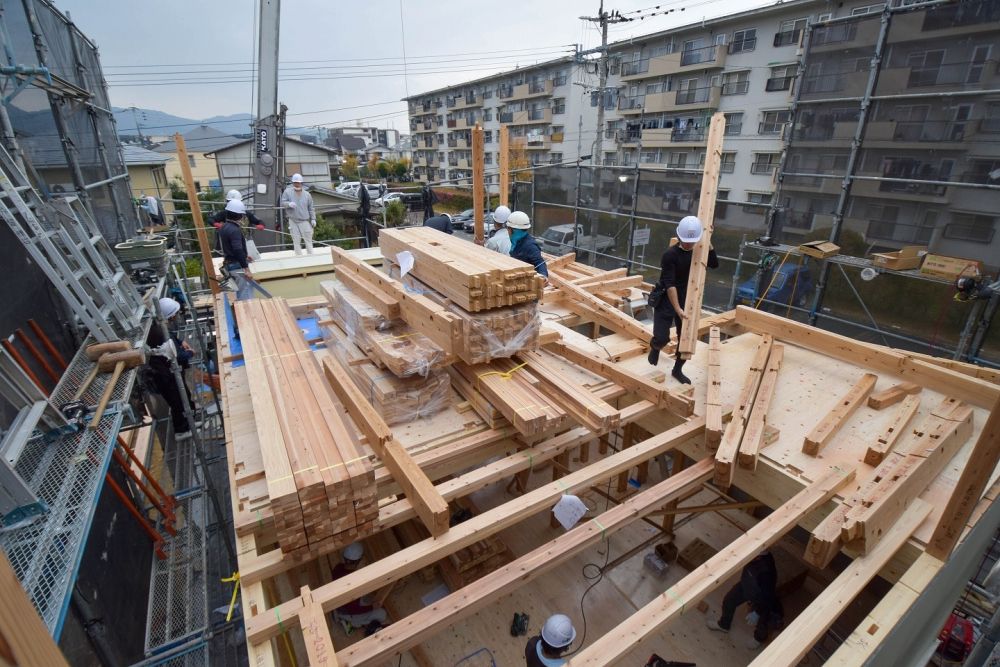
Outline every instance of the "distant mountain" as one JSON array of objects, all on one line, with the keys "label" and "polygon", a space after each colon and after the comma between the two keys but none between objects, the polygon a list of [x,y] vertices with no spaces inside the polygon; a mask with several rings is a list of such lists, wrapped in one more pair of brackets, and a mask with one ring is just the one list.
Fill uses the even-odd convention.
[{"label": "distant mountain", "polygon": [[113,107],[119,135],[137,135],[136,119],[144,135],[168,135],[178,132],[185,133],[200,124],[206,124],[222,132],[234,135],[251,133],[249,125],[252,117],[248,114],[236,114],[224,116],[215,116],[200,120],[181,117],[156,110],[137,108],[134,113],[131,109]]}]

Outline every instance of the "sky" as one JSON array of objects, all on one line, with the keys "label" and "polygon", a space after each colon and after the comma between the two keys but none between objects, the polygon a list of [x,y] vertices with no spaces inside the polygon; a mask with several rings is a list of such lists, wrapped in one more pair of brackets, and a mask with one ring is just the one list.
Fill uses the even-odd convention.
[{"label": "sky", "polygon": [[[599,27],[578,17],[597,14],[599,0],[371,0],[350,5],[332,0],[284,0],[281,7],[279,100],[288,106],[289,126],[364,124],[397,129],[404,133],[408,128],[404,97],[569,54],[576,43],[587,49],[601,44]],[[53,0],[98,46],[113,106],[154,109],[193,119],[256,111],[253,62],[257,61],[256,16],[258,0],[175,0],[168,2],[125,0]],[[691,0],[685,1],[609,0],[604,8],[638,20],[609,26],[611,42],[771,3],[764,0]]]}]

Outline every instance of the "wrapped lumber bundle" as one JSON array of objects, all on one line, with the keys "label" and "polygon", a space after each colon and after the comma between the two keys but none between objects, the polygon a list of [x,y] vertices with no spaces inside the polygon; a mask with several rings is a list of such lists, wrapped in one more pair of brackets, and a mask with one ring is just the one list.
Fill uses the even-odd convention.
[{"label": "wrapped lumber bundle", "polygon": [[523,262],[426,227],[413,227],[404,229],[387,229],[380,232],[379,243],[383,256],[395,263],[400,252],[409,252],[413,257],[413,275],[466,311],[477,312],[494,308],[537,302],[541,297],[545,282],[544,278]]},{"label": "wrapped lumber bundle", "polygon": [[[431,370],[424,376],[416,375],[401,377],[377,367],[356,343],[357,339],[349,336],[335,325],[328,325],[320,328],[329,353],[333,355],[346,370],[347,374],[389,426],[407,423],[419,418],[431,416],[448,406],[450,398],[450,383],[448,371],[442,370]],[[321,319],[327,319],[325,309],[318,309],[317,313]]]},{"label": "wrapped lumber bundle", "polygon": [[343,421],[341,408],[285,301],[281,299],[236,302],[236,313],[240,322],[244,354],[268,491],[279,543],[283,552],[334,548],[372,534],[378,513],[375,479],[371,463],[361,447],[353,426]]},{"label": "wrapped lumber bundle", "polygon": [[502,359],[486,364],[470,365],[457,361],[452,367],[454,374],[465,381],[458,384],[459,390],[479,413],[484,404],[499,411],[523,436],[530,438],[544,434],[566,425],[566,414],[538,388],[538,381],[525,366],[508,359]]},{"label": "wrapped lumber bundle", "polygon": [[331,319],[375,362],[387,368],[398,377],[407,377],[415,375],[425,376],[432,370],[443,368],[451,361],[440,348],[425,336],[415,330],[402,320],[385,318],[347,286],[333,281],[325,281],[319,286],[329,302]]}]

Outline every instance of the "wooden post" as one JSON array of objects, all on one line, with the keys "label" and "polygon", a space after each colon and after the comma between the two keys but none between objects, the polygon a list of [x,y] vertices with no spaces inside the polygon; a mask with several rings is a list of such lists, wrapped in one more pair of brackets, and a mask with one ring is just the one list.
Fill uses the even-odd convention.
[{"label": "wooden post", "polygon": [[0,595],[4,601],[0,608],[0,664],[27,665],[66,666],[66,662],[13,571],[4,553],[0,550]]},{"label": "wooden post", "polygon": [[484,228],[484,133],[481,125],[477,123],[472,132],[473,187],[474,232],[474,242],[478,245],[483,245],[485,241]]},{"label": "wooden post", "polygon": [[[633,423],[627,423],[623,430],[623,441],[621,449],[623,451],[633,446],[635,439],[635,427]],[[628,484],[628,480],[631,470],[628,469],[623,471],[619,474],[616,487],[616,491],[620,494],[626,492]]]},{"label": "wooden post", "polygon": [[200,204],[194,184],[184,140],[180,133],[176,133],[174,138],[177,146],[177,157],[181,168],[191,210],[192,217],[203,261],[205,274],[208,278],[208,283],[213,295],[219,294],[220,290],[211,256],[211,251],[200,208]]},{"label": "wooden post", "polygon": [[1000,398],[995,403],[965,466],[941,516],[926,550],[928,554],[943,561],[947,559],[963,533],[966,525],[989,482],[990,477],[1000,455]]},{"label": "wooden post", "polygon": [[698,335],[697,323],[700,319],[706,270],[711,241],[721,162],[721,151],[725,126],[724,114],[720,112],[712,116],[707,137],[705,166],[698,208],[698,216],[703,226],[703,235],[692,251],[692,259],[685,303],[686,324],[682,328],[679,342],[679,351],[681,359],[690,359],[694,352]]},{"label": "wooden post", "polygon": [[509,132],[507,124],[502,124],[499,130],[499,155],[498,159],[499,173],[499,200],[501,205],[509,206],[509,190],[510,184],[509,161]]},{"label": "wooden post", "polygon": [[[664,533],[668,535],[673,535],[676,516],[679,498],[667,504],[664,508],[668,513],[663,516],[661,527]],[[672,477],[683,471],[685,467],[686,458],[682,451],[676,449],[671,452],[672,460],[672,469],[670,475]]]}]

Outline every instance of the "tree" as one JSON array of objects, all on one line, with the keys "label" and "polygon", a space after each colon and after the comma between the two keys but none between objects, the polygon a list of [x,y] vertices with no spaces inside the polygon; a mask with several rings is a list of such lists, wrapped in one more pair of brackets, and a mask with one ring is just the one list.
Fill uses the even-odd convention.
[{"label": "tree", "polygon": [[342,174],[345,178],[354,180],[359,178],[359,166],[357,157],[353,155],[347,155],[344,159],[341,169]]},{"label": "tree", "polygon": [[387,205],[385,210],[386,214],[386,218],[388,226],[393,227],[403,224],[406,218],[406,207],[400,200],[394,200]]},{"label": "tree", "polygon": [[401,159],[393,163],[391,170],[397,181],[403,179],[409,171],[409,161],[405,158],[401,158]]},{"label": "tree", "polygon": [[388,163],[384,161],[379,161],[376,166],[376,170],[378,174],[381,178],[388,178],[390,171],[390,167]]},{"label": "tree", "polygon": [[377,173],[378,157],[373,154],[367,163],[368,171],[368,175],[373,175]]}]

